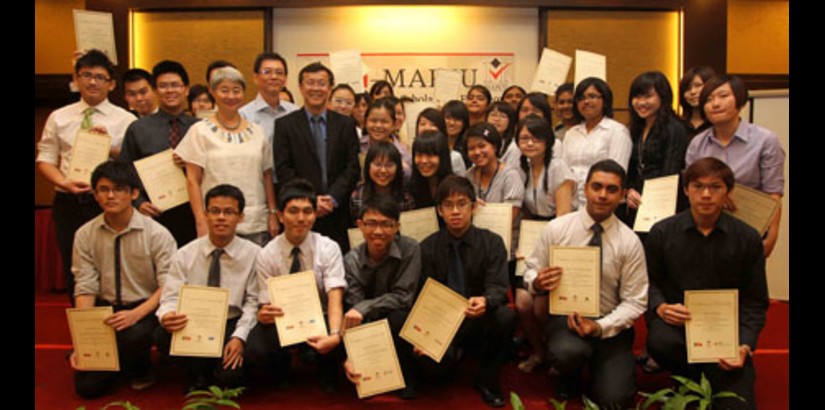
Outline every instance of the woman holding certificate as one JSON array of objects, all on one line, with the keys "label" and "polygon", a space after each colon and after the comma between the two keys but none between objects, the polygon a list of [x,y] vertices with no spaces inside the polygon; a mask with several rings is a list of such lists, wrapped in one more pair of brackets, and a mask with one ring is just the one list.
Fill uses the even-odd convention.
[{"label": "woman holding certificate", "polygon": [[186,164],[188,191],[199,237],[206,234],[207,228],[202,193],[220,184],[232,184],[241,189],[246,199],[245,217],[238,226],[238,234],[262,246],[278,232],[275,197],[272,179],[273,158],[271,145],[267,141],[261,128],[256,124],[249,122],[239,114],[239,109],[244,103],[243,97],[246,84],[241,72],[231,67],[223,67],[215,72],[210,81],[212,92],[216,99],[217,111],[202,121],[194,124],[189,130],[175,150],[176,154],[182,158]]},{"label": "woman holding certificate", "polygon": [[370,145],[366,155],[364,167],[365,177],[356,188],[351,197],[350,209],[353,221],[357,220],[365,201],[379,193],[388,193],[399,205],[402,212],[414,209],[414,203],[411,195],[405,190],[404,183],[401,154],[395,146],[387,141],[379,141]]}]

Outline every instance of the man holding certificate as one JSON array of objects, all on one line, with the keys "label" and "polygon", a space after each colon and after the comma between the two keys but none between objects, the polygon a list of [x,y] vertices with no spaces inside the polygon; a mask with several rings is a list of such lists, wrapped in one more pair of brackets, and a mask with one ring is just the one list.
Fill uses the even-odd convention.
[{"label": "man holding certificate", "polygon": [[[116,157],[119,152],[124,133],[128,125],[137,118],[131,113],[109,102],[108,95],[115,87],[114,67],[105,54],[97,50],[92,50],[76,59],[74,81],[78,86],[81,100],[52,112],[46,122],[41,139],[38,143],[37,169],[56,189],[52,213],[55,224],[56,237],[69,296],[73,304],[74,278],[71,272],[72,246],[75,233],[79,227],[99,214],[101,210],[94,197],[89,181],[69,179],[75,144],[79,134],[91,133],[95,136],[110,136],[110,155]],[[100,162],[92,164],[75,164],[79,168],[92,170]]]},{"label": "man holding certificate", "polygon": [[[157,335],[159,350],[170,353],[170,340],[178,333],[189,329],[195,335],[181,338],[182,343],[172,343],[172,354],[177,356],[178,361],[187,371],[187,390],[203,389],[213,384],[234,387],[243,384],[244,346],[248,335],[256,322],[257,284],[253,269],[260,248],[255,243],[236,235],[236,228],[243,218],[245,201],[243,193],[236,187],[225,183],[214,187],[207,192],[204,202],[208,234],[191,242],[179,250],[175,255],[169,277],[163,289],[161,304],[156,313],[164,330],[159,329]],[[184,290],[191,286],[202,287],[200,298],[207,301],[191,311],[179,311],[181,306],[196,304],[185,299]],[[201,339],[212,341],[222,337],[222,347],[215,356],[198,350],[196,344]],[[228,293],[228,304],[225,298],[217,298],[221,303],[214,303],[207,293],[211,289],[213,294]]]},{"label": "man holding certificate", "polygon": [[[485,403],[492,407],[503,407],[505,403],[499,384],[501,366],[506,360],[506,346],[515,328],[515,312],[507,307],[508,272],[507,267],[508,254],[500,235],[472,225],[472,216],[476,206],[476,196],[474,187],[468,178],[450,175],[439,184],[435,197],[438,213],[445,222],[445,227],[425,239],[421,244],[422,275],[419,283],[419,290],[428,277],[448,286],[455,292],[468,299],[464,320],[439,363],[423,356],[421,349],[415,348],[416,360],[405,368],[411,369],[404,374],[407,385],[414,385],[426,366],[440,372],[451,369],[459,358],[458,349],[470,345],[481,346],[480,367],[473,384]],[[402,358],[408,356],[400,348]]]},{"label": "man holding certificate", "polygon": [[[294,339],[306,340],[298,345],[302,350],[301,357],[306,361],[317,361],[321,389],[332,394],[337,388],[338,368],[343,352],[341,329],[343,322],[343,295],[347,286],[341,252],[337,243],[329,238],[311,230],[316,219],[316,194],[312,184],[305,179],[296,178],[283,185],[279,194],[278,219],[285,229],[262,249],[256,263],[257,277],[260,289],[258,303],[258,324],[250,335],[249,352],[250,361],[256,365],[256,373],[275,371],[275,383],[287,383],[291,375],[289,354],[285,348]],[[276,301],[267,290],[270,279],[311,271],[315,284],[312,290],[317,292],[323,312],[317,314],[326,316],[329,332],[305,335],[301,328],[316,324],[325,317],[311,317],[280,329],[276,324],[276,320],[291,322],[290,317],[308,312],[291,310],[290,301],[311,299],[310,295],[292,295]]]},{"label": "man holding certificate", "polygon": [[[588,364],[592,379],[594,400],[601,406],[627,408],[635,394],[635,365],[632,348],[634,334],[633,323],[644,311],[647,305],[648,278],[643,247],[637,235],[614,216],[614,211],[625,195],[626,174],[622,166],[609,159],[596,162],[588,171],[584,188],[586,203],[584,208],[551,221],[543,231],[533,252],[526,261],[527,268],[523,281],[531,293],[549,291],[552,312],[554,299],[562,300],[570,313],[565,315],[551,314],[544,330],[550,362],[561,374],[556,391],[563,400],[577,396],[581,393],[581,368]],[[595,252],[582,252],[577,255],[591,255],[590,266],[579,259],[566,263],[564,267],[551,264],[551,252],[556,263],[564,258],[556,256],[563,251],[588,251],[594,248]],[[592,305],[591,318],[585,317],[584,309]],[[577,286],[576,294],[568,290]],[[590,296],[575,298],[579,293]],[[599,302],[593,304],[593,293]],[[574,294],[563,296],[566,291]]]},{"label": "man holding certificate", "polygon": [[[385,194],[379,194],[371,197],[363,204],[361,214],[357,222],[366,242],[348,251],[344,259],[348,287],[345,296],[345,304],[348,308],[344,316],[344,327],[348,328],[386,318],[389,324],[397,352],[400,348],[398,336],[402,328],[407,312],[411,306],[421,273],[421,255],[418,243],[409,237],[398,235],[400,212],[399,204],[390,196]],[[415,388],[408,384],[408,388],[401,392],[402,398],[411,399],[415,397]],[[360,379],[351,370],[349,360],[345,365],[349,379],[355,383]]]},{"label": "man holding certificate", "polygon": [[[79,228],[75,237],[72,270],[76,278],[75,304],[78,309],[110,305],[115,312],[103,322],[115,329],[120,365],[125,375],[131,379],[132,387],[139,390],[150,386],[155,382],[151,372],[150,348],[157,321],[153,313],[158,306],[161,290],[168,275],[172,258],[176,248],[174,240],[165,228],[151,219],[135,211],[131,201],[138,196],[139,184],[131,164],[119,161],[109,161],[98,166],[92,174],[95,198],[104,212]],[[83,399],[101,396],[114,385],[118,373],[103,371],[84,371],[78,365],[76,354],[72,353],[70,362],[75,371],[75,390]]]},{"label": "man holding certificate", "polygon": [[[648,353],[661,365],[672,372],[699,380],[703,371],[716,391],[729,390],[745,398],[746,402],[730,399],[722,404],[724,408],[755,408],[754,386],[755,374],[752,355],[764,324],[768,305],[768,296],[762,240],[757,231],[738,219],[722,212],[726,198],[734,185],[734,174],[726,164],[716,158],[708,157],[693,162],[684,173],[685,192],[690,202],[690,209],[653,225],[646,243],[646,249],[650,275],[650,319],[648,323]],[[685,290],[738,290],[738,305],[735,309],[717,308],[718,324],[726,315],[731,326],[738,318],[738,340],[729,341],[736,347],[733,358],[718,358],[711,363],[691,364],[685,329],[693,318],[684,304]],[[703,340],[694,340],[691,346],[701,348],[711,335]],[[716,329],[720,335],[727,329]]]},{"label": "man holding certificate", "polygon": [[[155,65],[152,71],[152,85],[159,98],[159,110],[134,122],[128,127],[123,141],[120,159],[131,162],[145,158],[176,147],[191,125],[199,120],[184,113],[189,81],[188,74],[182,65],[176,61],[164,60]],[[195,220],[188,202],[169,209],[163,210],[151,202],[145,190],[141,190],[141,194],[135,202],[135,205],[141,213],[154,218],[168,229],[174,236],[180,248],[196,238]],[[173,154],[177,165],[184,166],[180,158]],[[148,181],[143,181],[146,186]]]}]

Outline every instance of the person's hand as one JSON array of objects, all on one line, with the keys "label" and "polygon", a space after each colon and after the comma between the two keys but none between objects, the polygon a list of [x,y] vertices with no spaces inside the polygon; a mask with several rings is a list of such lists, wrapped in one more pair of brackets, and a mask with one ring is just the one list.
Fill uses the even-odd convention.
[{"label": "person's hand", "polygon": [[107,128],[103,125],[96,125],[92,127],[87,130],[94,133],[97,133],[103,135],[108,135],[108,133]]},{"label": "person's hand", "polygon": [[684,305],[680,304],[669,304],[661,303],[656,309],[657,314],[664,322],[673,326],[684,326],[686,321],[690,320],[690,313]]},{"label": "person's hand", "polygon": [[425,356],[426,354],[425,352],[418,347],[414,347],[413,350],[414,355],[419,356]]},{"label": "person's hand", "polygon": [[232,337],[224,348],[223,357],[223,369],[236,369],[242,366],[243,362],[243,357],[244,345],[243,341],[236,337]]},{"label": "person's hand", "polygon": [[593,320],[581,316],[577,311],[572,314],[567,316],[567,320],[569,329],[576,332],[580,337],[595,336],[600,335],[601,328],[599,324]]},{"label": "person's hand", "polygon": [[476,204],[479,206],[486,206],[486,201],[480,198],[477,198],[476,200]]},{"label": "person's hand", "polygon": [[515,253],[515,257],[517,261],[520,261],[525,259],[525,256],[519,251],[521,250],[517,250]]},{"label": "person's hand", "polygon": [[77,371],[82,371],[83,369],[78,368],[77,355],[76,351],[72,351],[71,355],[70,356],[69,361],[71,368]]},{"label": "person's hand", "polygon": [[356,372],[352,366],[351,362],[348,358],[344,363],[344,367],[347,379],[352,383],[356,385],[360,383],[361,378],[361,374]]},{"label": "person's hand", "polygon": [[468,298],[469,305],[465,311],[465,315],[469,318],[476,318],[484,315],[486,311],[486,298],[482,296],[472,297]]},{"label": "person's hand", "polygon": [[533,288],[539,290],[551,291],[556,289],[559,285],[563,271],[562,267],[552,266],[554,267],[549,267],[539,270],[537,276],[533,282]]},{"label": "person's hand", "polygon": [[268,231],[271,237],[273,238],[278,235],[279,231],[279,226],[277,218],[275,214],[270,214],[268,220]]},{"label": "person's hand", "polygon": [[185,168],[185,161],[177,154],[173,152],[173,160],[175,164],[176,165],[182,167],[180,168]]},{"label": "person's hand", "polygon": [[185,314],[179,314],[176,312],[170,312],[161,317],[161,324],[169,333],[173,333],[180,330],[184,329],[188,320]]},{"label": "person's hand", "polygon": [[275,318],[283,316],[284,314],[281,308],[270,304],[264,304],[258,311],[257,317],[259,322],[267,324],[271,324],[275,322]]},{"label": "person's hand", "polygon": [[334,209],[334,206],[331,195],[318,195],[316,200],[317,206],[316,205],[317,210],[317,214],[319,218],[328,215],[332,213]]},{"label": "person's hand", "polygon": [[346,329],[358,326],[362,323],[363,319],[363,315],[359,311],[354,308],[351,308],[345,313],[344,318],[344,328]]},{"label": "person's hand", "polygon": [[162,210],[150,202],[145,200],[139,207],[139,212],[145,215],[152,217],[156,217],[161,216]]},{"label": "person's hand", "polygon": [[117,331],[121,331],[128,328],[132,326],[136,323],[142,318],[133,308],[129,310],[123,310],[119,311],[108,317],[104,321],[104,323],[112,327]]},{"label": "person's hand", "polygon": [[312,336],[307,339],[307,344],[321,354],[324,355],[331,351],[341,343],[341,339],[340,335],[332,335],[328,336]]},{"label": "person's hand", "polygon": [[739,345],[739,358],[736,360],[719,359],[719,367],[726,371],[730,371],[742,368],[746,361],[748,354],[750,350],[749,346],[745,345]]},{"label": "person's hand", "polygon": [[633,188],[629,188],[627,192],[626,200],[629,207],[637,210],[641,203],[641,194]]},{"label": "person's hand", "polygon": [[63,189],[73,194],[79,194],[92,191],[90,184],[84,182],[66,179],[61,185]]},{"label": "person's hand", "polygon": [[735,212],[737,209],[735,202],[730,194],[729,194],[724,197],[723,204],[723,209],[731,212]]}]

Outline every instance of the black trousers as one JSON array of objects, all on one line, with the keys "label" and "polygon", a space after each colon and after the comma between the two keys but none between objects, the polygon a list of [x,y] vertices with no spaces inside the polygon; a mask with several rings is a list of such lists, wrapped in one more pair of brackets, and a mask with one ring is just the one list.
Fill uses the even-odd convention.
[{"label": "black trousers", "polygon": [[[88,399],[99,397],[107,393],[112,387],[120,374],[130,378],[143,376],[151,369],[151,354],[150,350],[153,342],[153,334],[159,326],[156,316],[152,313],[148,315],[129,328],[116,332],[116,338],[118,350],[118,355],[121,368],[121,372],[97,371],[78,371],[74,372],[75,391],[81,398]],[[135,307],[142,302],[120,307],[114,307],[114,312]],[[97,303],[97,305],[105,305],[105,303]]]},{"label": "black trousers", "polygon": [[592,338],[594,337],[583,338],[567,327],[567,316],[550,315],[545,328],[549,360],[563,377],[575,377],[584,366],[589,366],[592,377],[592,389],[595,400],[602,407],[618,406],[625,409],[629,406],[635,394],[635,365],[632,349],[634,334],[633,328],[625,330],[613,337],[606,339]]},{"label": "black trousers", "polygon": [[744,398],[746,403],[735,399],[722,399],[714,403],[714,408],[727,409],[756,409],[754,389],[755,379],[755,371],[752,359],[748,357],[743,368],[732,371],[722,370],[716,363],[698,364],[688,364],[685,328],[668,325],[657,316],[648,321],[648,331],[647,346],[648,354],[660,365],[674,374],[685,376],[699,382],[703,372],[711,384],[714,393],[722,391],[731,391]]},{"label": "black trousers", "polygon": [[53,204],[52,215],[55,225],[56,239],[62,262],[62,269],[71,304],[74,306],[74,277],[71,270],[74,235],[78,228],[101,213],[101,209],[92,195],[87,193],[77,195],[66,193],[56,192]]}]

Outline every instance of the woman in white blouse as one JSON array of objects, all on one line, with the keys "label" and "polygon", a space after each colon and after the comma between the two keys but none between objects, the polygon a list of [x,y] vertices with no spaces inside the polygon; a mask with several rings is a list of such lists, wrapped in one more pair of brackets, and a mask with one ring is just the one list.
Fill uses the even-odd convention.
[{"label": "woman in white blouse", "polygon": [[206,235],[207,229],[203,199],[204,192],[219,184],[232,184],[243,192],[246,202],[243,221],[237,227],[238,234],[263,246],[279,232],[275,214],[276,202],[272,178],[273,158],[272,149],[259,125],[248,121],[240,115],[238,110],[244,103],[245,80],[239,70],[231,67],[224,67],[217,70],[211,78],[210,87],[215,98],[217,111],[203,120],[192,125],[175,150],[176,154],[186,163],[187,187],[191,206],[195,217],[198,237]]},{"label": "woman in white blouse", "polygon": [[597,162],[604,159],[612,159],[618,163],[626,170],[632,150],[632,142],[627,128],[622,124],[612,119],[613,113],[613,94],[607,83],[600,79],[593,77],[588,77],[580,82],[576,88],[574,95],[575,104],[573,108],[574,114],[580,123],[567,131],[564,140],[563,157],[567,165],[571,167],[576,177],[577,193],[577,202],[579,206],[585,206],[585,199],[583,189],[587,173],[590,167]]}]

